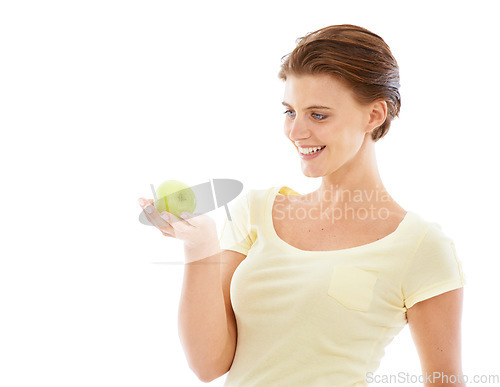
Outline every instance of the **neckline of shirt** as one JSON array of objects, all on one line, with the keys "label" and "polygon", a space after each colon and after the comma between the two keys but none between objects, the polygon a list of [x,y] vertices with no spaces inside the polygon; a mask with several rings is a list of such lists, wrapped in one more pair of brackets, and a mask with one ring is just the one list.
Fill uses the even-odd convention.
[{"label": "neckline of shirt", "polygon": [[272,216],[272,208],[275,200],[280,190],[284,187],[288,189],[288,192],[295,191],[289,187],[285,186],[277,186],[270,190],[265,207],[264,222],[272,237],[282,245],[287,248],[293,251],[310,254],[335,254],[353,252],[370,248],[384,244],[399,235],[412,218],[414,214],[413,212],[408,210],[405,216],[394,231],[378,240],[365,244],[344,249],[330,250],[303,250],[289,244],[279,237],[274,227]]}]

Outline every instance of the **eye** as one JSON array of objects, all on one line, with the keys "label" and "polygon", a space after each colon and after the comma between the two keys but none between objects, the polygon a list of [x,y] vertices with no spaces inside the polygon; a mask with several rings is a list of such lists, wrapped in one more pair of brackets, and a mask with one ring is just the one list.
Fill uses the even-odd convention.
[{"label": "eye", "polygon": [[286,115],[291,118],[292,118],[295,113],[292,111],[288,109],[283,113]]},{"label": "eye", "polygon": [[316,113],[312,113],[312,115],[315,119],[320,120],[322,120],[326,118],[328,116]]}]

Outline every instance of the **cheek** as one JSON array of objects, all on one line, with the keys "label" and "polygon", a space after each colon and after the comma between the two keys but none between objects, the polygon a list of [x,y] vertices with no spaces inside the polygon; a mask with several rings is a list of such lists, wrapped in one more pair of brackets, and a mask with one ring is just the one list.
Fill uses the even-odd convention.
[{"label": "cheek", "polygon": [[351,129],[343,133],[343,138],[341,143],[342,145],[344,155],[349,158],[354,156],[358,152],[362,145],[363,141],[363,136],[361,136],[356,132],[354,128],[349,128]]},{"label": "cheek", "polygon": [[283,125],[283,132],[287,138],[288,137],[289,137],[290,130],[290,126],[288,122],[286,120]]},{"label": "cheek", "polygon": [[330,153],[334,155],[340,156],[344,155],[347,156],[355,151],[359,146],[358,136],[356,136],[353,129],[346,126],[331,126],[328,130],[324,132],[322,137],[325,141],[329,148]]}]

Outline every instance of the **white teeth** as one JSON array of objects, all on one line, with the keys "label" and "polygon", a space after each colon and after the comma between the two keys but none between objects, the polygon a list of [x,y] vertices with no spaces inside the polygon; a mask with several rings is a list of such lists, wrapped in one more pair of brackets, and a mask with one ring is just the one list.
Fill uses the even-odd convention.
[{"label": "white teeth", "polygon": [[299,151],[303,154],[310,154],[314,153],[323,148],[325,147],[323,146],[319,146],[321,147],[307,148],[299,148]]}]

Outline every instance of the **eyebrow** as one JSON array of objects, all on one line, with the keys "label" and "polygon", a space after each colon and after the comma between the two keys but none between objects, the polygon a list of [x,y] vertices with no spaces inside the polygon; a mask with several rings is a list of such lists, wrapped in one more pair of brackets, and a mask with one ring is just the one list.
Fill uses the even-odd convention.
[{"label": "eyebrow", "polygon": [[[313,109],[317,109],[332,110],[332,109],[326,106],[317,105],[313,105],[303,109],[306,110]],[[282,102],[283,105],[291,108],[291,107],[292,106],[285,102]]]}]

